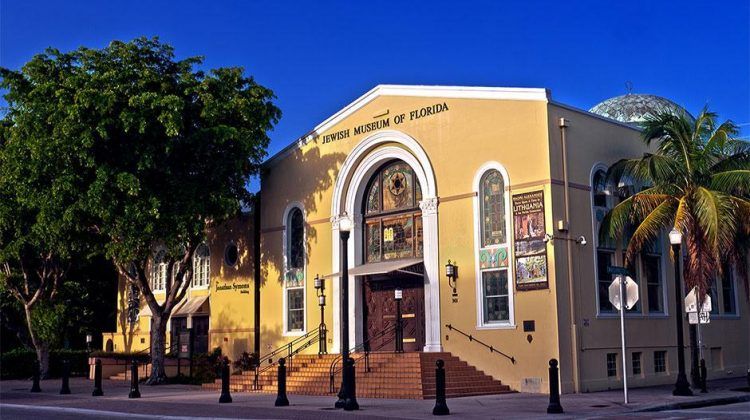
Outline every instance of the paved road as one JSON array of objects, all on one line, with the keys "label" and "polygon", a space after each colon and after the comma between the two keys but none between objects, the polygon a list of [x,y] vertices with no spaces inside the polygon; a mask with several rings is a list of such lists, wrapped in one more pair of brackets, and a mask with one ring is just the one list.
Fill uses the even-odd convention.
[{"label": "paved road", "polygon": [[[141,399],[128,399],[128,384],[116,381],[104,381],[104,397],[91,397],[91,382],[84,379],[71,379],[72,395],[59,395],[59,380],[42,382],[43,393],[32,394],[26,381],[0,381],[0,419],[62,419],[81,420],[98,418],[131,419],[239,418],[262,419],[278,418],[335,420],[340,419],[384,419],[389,418],[422,419],[435,418],[430,414],[435,401],[360,399],[361,411],[349,413],[332,409],[334,397],[317,397],[290,395],[291,407],[277,408],[273,406],[275,395],[264,394],[234,393],[232,404],[218,404],[218,392],[202,391],[196,386],[169,385],[155,387],[141,386]],[[631,405],[621,405],[621,393],[616,391],[562,396],[562,404],[566,413],[553,418],[620,419],[662,419],[666,418],[681,419],[695,418],[718,419],[750,418],[749,393],[732,391],[743,384],[740,380],[713,384],[712,392],[687,398],[671,396],[671,387],[657,387],[636,389],[631,392]],[[546,418],[547,395],[518,393],[489,396],[459,398],[447,400],[454,419],[527,419]],[[745,397],[744,402],[685,410],[670,410],[669,405],[688,403],[707,403],[709,399],[718,398],[734,401]],[[663,409],[670,411],[637,411]]]}]

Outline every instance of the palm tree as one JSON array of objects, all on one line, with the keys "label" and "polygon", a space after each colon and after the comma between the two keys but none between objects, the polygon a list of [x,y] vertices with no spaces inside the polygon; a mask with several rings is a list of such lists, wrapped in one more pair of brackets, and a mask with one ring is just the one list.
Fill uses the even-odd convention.
[{"label": "palm tree", "polygon": [[642,126],[643,141],[649,146],[655,145],[655,153],[645,153],[641,158],[619,160],[609,170],[607,176],[611,185],[632,185],[641,190],[617,204],[604,218],[601,235],[617,238],[627,231],[633,231],[626,250],[626,265],[646,246],[653,241],[665,230],[676,229],[682,233],[688,250],[684,274],[687,290],[697,286],[702,296],[707,292],[714,278],[728,266],[733,266],[744,281],[746,296],[748,291],[748,256],[750,232],[750,143],[735,138],[739,130],[730,119],[717,126],[717,114],[704,109],[694,121],[687,113],[662,113],[647,119]]}]

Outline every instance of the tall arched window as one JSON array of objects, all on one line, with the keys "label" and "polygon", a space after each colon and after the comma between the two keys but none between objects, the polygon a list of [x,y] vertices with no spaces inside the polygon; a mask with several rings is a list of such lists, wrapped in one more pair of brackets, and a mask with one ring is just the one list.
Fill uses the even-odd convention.
[{"label": "tall arched window", "polygon": [[512,295],[509,271],[508,208],[509,203],[506,189],[507,181],[498,164],[494,164],[480,170],[481,177],[475,182],[476,194],[475,204],[478,248],[477,277],[478,327],[488,327],[509,325],[513,323]]},{"label": "tall arched window", "polygon": [[197,248],[194,254],[193,261],[193,280],[192,287],[208,287],[210,280],[210,250],[207,244],[201,243]]},{"label": "tall arched window", "polygon": [[167,254],[165,249],[161,248],[153,256],[151,267],[151,286],[153,291],[163,291],[166,289],[167,271]]},{"label": "tall arched window", "polygon": [[421,188],[412,168],[403,161],[394,161],[383,166],[374,174],[369,183],[363,210],[365,226],[366,262],[371,262],[398,259],[421,257],[423,253],[422,219],[419,204],[422,198]]},{"label": "tall arched window", "polygon": [[612,207],[611,188],[608,187],[606,172],[603,168],[595,170],[592,179],[592,211],[594,219],[594,230],[596,249],[596,274],[598,297],[599,312],[613,312],[614,308],[609,301],[608,294],[608,288],[612,280],[612,276],[609,272],[609,268],[615,264],[616,243],[601,232],[602,226],[602,222],[607,213]]},{"label": "tall arched window", "polygon": [[294,207],[287,213],[285,230],[286,242],[286,269],[284,285],[285,301],[285,316],[286,323],[285,333],[304,332],[304,314],[305,308],[304,304],[305,254],[305,234],[304,217],[300,208]]}]

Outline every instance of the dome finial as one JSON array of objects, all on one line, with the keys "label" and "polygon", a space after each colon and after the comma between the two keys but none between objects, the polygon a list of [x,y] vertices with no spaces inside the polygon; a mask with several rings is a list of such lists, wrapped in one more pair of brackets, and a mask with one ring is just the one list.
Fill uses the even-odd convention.
[{"label": "dome finial", "polygon": [[632,93],[633,87],[633,83],[629,80],[625,82],[626,92],[627,90],[627,95],[633,94]]}]

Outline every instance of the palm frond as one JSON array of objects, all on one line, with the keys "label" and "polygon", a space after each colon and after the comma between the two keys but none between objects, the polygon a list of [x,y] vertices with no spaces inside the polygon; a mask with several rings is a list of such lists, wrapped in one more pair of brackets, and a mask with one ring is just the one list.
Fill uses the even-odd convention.
[{"label": "palm frond", "polygon": [[735,207],[731,196],[716,191],[712,191],[703,187],[699,187],[695,192],[696,199],[693,211],[696,216],[696,222],[704,233],[710,250],[718,260],[720,250],[731,246],[736,232]]},{"label": "palm frond", "polygon": [[642,250],[644,246],[656,239],[664,228],[674,221],[678,201],[671,197],[667,197],[657,206],[639,223],[628,244],[625,260],[626,266],[633,260],[631,259]]},{"label": "palm frond", "polygon": [[737,170],[730,170],[716,173],[711,177],[710,188],[727,194],[745,197],[750,196],[750,169],[739,169]]}]

